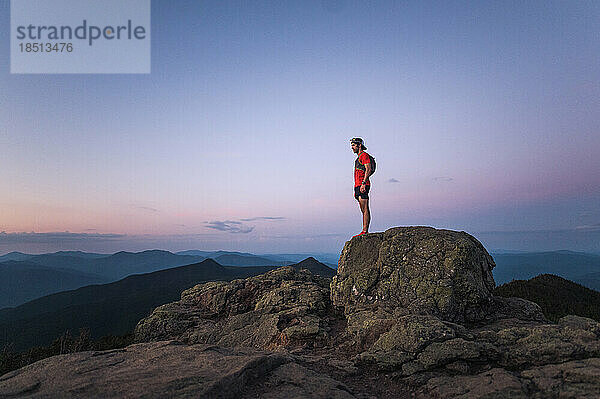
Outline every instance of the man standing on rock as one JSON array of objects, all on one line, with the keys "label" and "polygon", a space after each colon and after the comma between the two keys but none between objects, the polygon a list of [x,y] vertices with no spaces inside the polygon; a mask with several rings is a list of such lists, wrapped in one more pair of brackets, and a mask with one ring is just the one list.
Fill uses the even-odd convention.
[{"label": "man standing on rock", "polygon": [[362,138],[354,138],[350,139],[353,152],[359,155],[355,161],[354,176],[354,198],[359,202],[359,206],[363,216],[363,227],[362,232],[354,236],[355,237],[368,233],[370,221],[369,198],[368,194],[370,189],[370,184],[369,177],[373,172],[371,160],[372,158],[369,154],[364,151],[368,148],[364,144]]}]

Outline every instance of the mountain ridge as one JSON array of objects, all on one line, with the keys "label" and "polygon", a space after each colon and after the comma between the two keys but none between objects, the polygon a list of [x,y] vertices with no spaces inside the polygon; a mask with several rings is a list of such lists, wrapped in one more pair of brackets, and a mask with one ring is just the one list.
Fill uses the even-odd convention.
[{"label": "mountain ridge", "polygon": [[[183,290],[201,281],[215,281],[242,278],[266,272],[278,266],[237,267],[224,266],[209,258],[197,263],[144,273],[131,275],[117,281],[103,284],[94,284],[79,288],[55,293],[29,301],[16,307],[0,309],[0,339],[0,347],[7,344],[6,337],[13,337],[15,350],[23,350],[33,346],[47,345],[67,329],[76,332],[78,328],[89,327],[93,338],[98,338],[104,335],[120,335],[133,331],[133,327],[145,314],[161,303],[176,299]],[[332,274],[336,272],[313,259],[307,259],[297,268],[309,268],[316,272]],[[51,327],[47,325],[49,319],[52,323]]]},{"label": "mountain ridge", "polygon": [[33,389],[37,395],[56,396],[60,392],[77,392],[77,397],[114,396],[114,392],[131,392],[148,398],[197,396],[231,398],[269,397],[282,399],[291,397],[386,398],[496,398],[565,397],[592,398],[600,396],[600,322],[570,314],[553,323],[548,321],[537,304],[521,298],[494,296],[494,260],[476,238],[466,233],[421,226],[407,226],[355,237],[345,243],[333,279],[313,274],[308,270],[315,259],[307,259],[304,265],[281,267],[241,279],[201,282],[181,292],[178,299],[158,306],[136,324],[133,344],[117,350],[72,353],[48,358],[3,376],[0,380],[0,395]]}]

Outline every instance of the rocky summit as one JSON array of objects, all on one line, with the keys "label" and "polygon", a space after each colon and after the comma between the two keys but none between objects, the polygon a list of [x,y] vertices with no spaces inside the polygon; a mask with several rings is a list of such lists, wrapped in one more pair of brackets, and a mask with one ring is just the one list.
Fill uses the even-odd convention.
[{"label": "rocky summit", "polygon": [[329,298],[329,279],[314,275],[306,269],[298,270],[288,265],[259,276],[227,282],[212,282],[198,285],[183,292],[180,301],[163,305],[155,309],[152,314],[138,323],[135,330],[135,341],[142,342],[172,339],[191,344],[196,343],[214,344],[226,346],[248,346],[264,349],[309,345],[322,345],[321,341],[328,337],[327,328],[331,305]]},{"label": "rocky summit", "polygon": [[[66,354],[45,359],[0,377],[0,397],[33,397],[260,398],[600,398],[600,322],[576,316],[566,316],[554,324],[545,319],[538,305],[521,299],[494,297],[493,260],[479,241],[468,233],[424,227],[396,227],[380,233],[370,233],[348,240],[340,256],[337,274],[332,278],[311,273],[307,268],[286,266],[255,277],[227,282],[213,282],[197,285],[182,292],[180,300],[160,306],[136,325],[135,344],[119,350]],[[310,260],[311,270],[315,272],[315,260]]]},{"label": "rocky summit", "polygon": [[331,285],[331,294],[334,305],[343,307],[346,314],[352,314],[365,305],[377,305],[388,310],[401,309],[410,314],[430,314],[449,321],[467,322],[479,321],[486,317],[493,301],[492,292],[495,285],[492,274],[494,262],[481,243],[467,233],[447,230],[438,230],[428,227],[396,227],[381,233],[372,233],[359,240],[352,240],[345,245],[339,261],[338,272]]}]

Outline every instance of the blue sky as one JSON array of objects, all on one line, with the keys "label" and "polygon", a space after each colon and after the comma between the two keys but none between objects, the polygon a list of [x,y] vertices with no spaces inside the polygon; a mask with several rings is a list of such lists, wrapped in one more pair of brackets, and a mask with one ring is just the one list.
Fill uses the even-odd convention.
[{"label": "blue sky", "polygon": [[361,135],[378,163],[371,193],[372,232],[410,224],[469,231],[489,249],[541,250],[568,249],[600,252],[600,2],[354,2],[350,1],[256,2],[152,1],[152,68],[150,74],[62,74],[10,75],[9,44],[9,0],[0,1],[0,79],[0,166],[3,175],[0,205],[0,252],[72,249],[106,251],[152,249],[223,249],[262,252],[337,252],[361,227],[360,211],[351,195],[353,159],[348,139]]}]

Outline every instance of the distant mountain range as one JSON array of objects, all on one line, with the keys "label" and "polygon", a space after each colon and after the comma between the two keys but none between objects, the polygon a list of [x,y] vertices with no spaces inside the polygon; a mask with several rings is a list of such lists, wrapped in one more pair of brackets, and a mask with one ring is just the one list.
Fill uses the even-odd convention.
[{"label": "distant mountain range", "polygon": [[[238,267],[222,266],[210,258],[201,262],[148,273],[129,276],[121,280],[107,284],[87,286],[42,297],[13,308],[0,309],[0,349],[9,344],[12,350],[24,350],[30,347],[47,345],[67,330],[73,335],[77,335],[80,328],[89,328],[93,339],[108,335],[121,335],[132,332],[137,322],[159,305],[178,300],[182,291],[199,283],[210,281],[228,281],[239,278],[244,278],[264,273],[280,266],[262,266]],[[300,269],[307,269],[316,274],[331,277],[335,274],[334,270],[311,257],[291,266]]]},{"label": "distant mountain range", "polygon": [[148,250],[136,253],[122,251],[114,254],[89,253],[78,251],[63,251],[36,255],[13,252],[0,257],[0,308],[13,307],[42,296],[92,284],[103,284],[119,280],[127,276],[197,263],[210,258],[225,266],[269,266],[273,267],[293,264],[309,256],[299,258],[291,254],[278,257],[269,257],[239,252],[217,251],[202,251],[194,250],[175,253],[161,250]]},{"label": "distant mountain range", "polygon": [[95,274],[87,273],[71,269],[46,267],[38,264],[26,261],[9,260],[0,264],[0,308],[15,306],[19,305],[28,301],[51,293],[73,289],[86,285],[106,283],[107,279]]},{"label": "distant mountain range", "polygon": [[[35,255],[18,252],[13,252],[0,256],[0,308],[13,307],[42,296],[92,284],[103,284],[117,281],[129,275],[140,274],[197,263],[209,258],[224,266],[280,266],[295,263],[312,255],[309,254],[256,254],[232,251],[212,251],[190,250],[173,253],[161,250],[149,250],[135,253],[122,251],[112,254],[90,253],[79,251],[64,251]],[[571,251],[533,252],[528,253],[505,251],[491,253],[497,265],[493,272],[497,286],[516,279],[524,280],[546,273],[557,275],[596,290],[600,290],[600,255]],[[320,253],[314,256],[321,262],[332,268],[336,268],[339,254]]]},{"label": "distant mountain range", "polygon": [[32,255],[27,257],[12,255],[22,260],[11,260],[0,263],[0,308],[19,305],[27,301],[53,293],[97,283],[101,284],[116,281],[130,275],[150,272],[168,268],[196,263],[204,259],[203,257],[179,255],[166,251],[153,250],[136,253],[122,252],[100,257],[95,254],[74,253],[69,254],[59,253]]},{"label": "distant mountain range", "polygon": [[285,261],[278,261],[254,255],[223,254],[218,256],[210,257],[222,265],[233,266],[283,266],[292,264],[295,262]]},{"label": "distant mountain range", "polygon": [[122,251],[108,256],[100,257],[91,257],[71,256],[52,254],[35,255],[27,260],[30,262],[38,263],[43,266],[52,267],[68,268],[87,273],[96,274],[112,281],[117,280],[129,275],[150,272],[176,266],[181,266],[198,262],[205,259],[205,257],[181,255],[177,255],[167,251],[157,250],[149,250],[136,253]]},{"label": "distant mountain range", "polygon": [[[90,253],[79,251],[59,251],[52,253],[45,254],[43,255],[65,256],[69,256],[85,258],[98,258],[110,256],[111,254]],[[7,254],[0,256],[0,263],[8,260],[25,260],[38,255],[27,254],[19,252],[14,251]]]},{"label": "distant mountain range", "polygon": [[501,285],[494,290],[495,295],[507,297],[518,297],[532,301],[540,305],[545,316],[549,319],[556,322],[562,317],[571,314],[577,315],[594,319],[600,322],[600,292],[588,288],[558,276],[547,274],[543,274],[528,280],[517,280]]},{"label": "distant mountain range", "polygon": [[510,254],[506,253],[492,253],[496,266],[493,270],[495,282],[499,285],[515,280],[526,280],[541,274],[553,274],[580,284],[592,289],[600,290],[600,255],[561,250],[561,251]]},{"label": "distant mountain range", "polygon": [[298,262],[309,257],[313,257],[319,261],[332,267],[336,269],[340,255],[339,253],[286,253],[284,254],[263,254],[259,255],[270,259],[286,261]]}]

